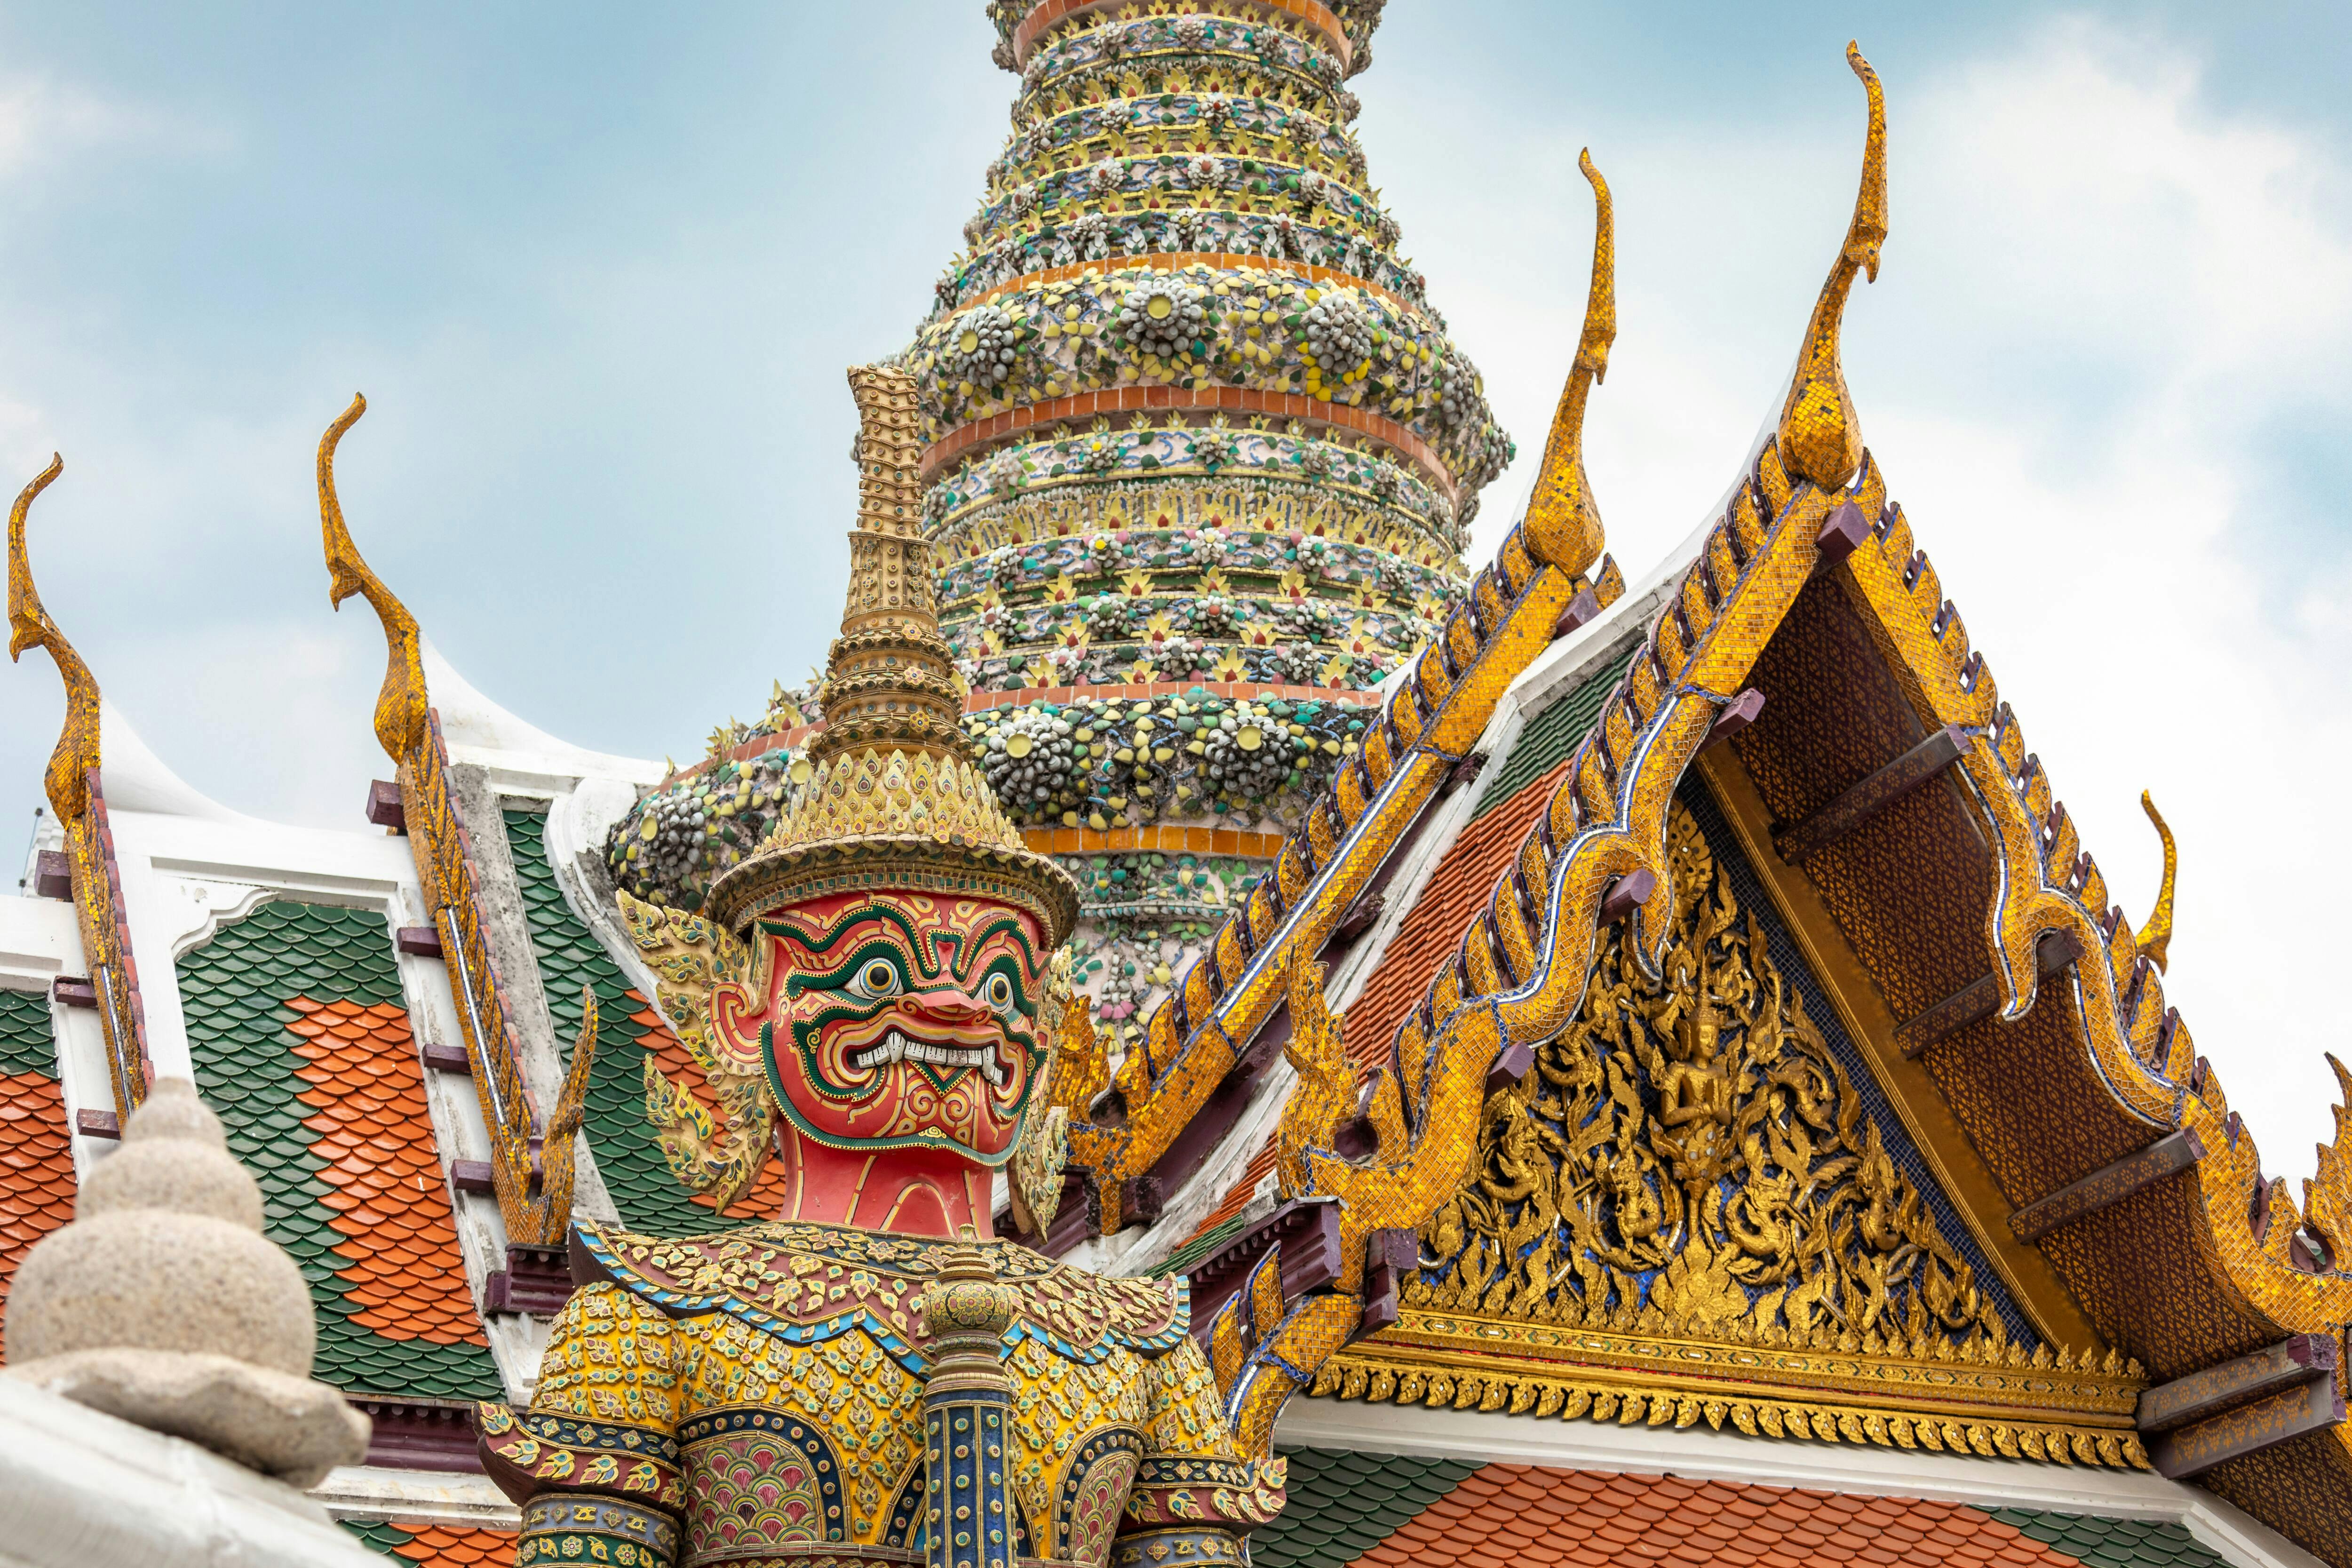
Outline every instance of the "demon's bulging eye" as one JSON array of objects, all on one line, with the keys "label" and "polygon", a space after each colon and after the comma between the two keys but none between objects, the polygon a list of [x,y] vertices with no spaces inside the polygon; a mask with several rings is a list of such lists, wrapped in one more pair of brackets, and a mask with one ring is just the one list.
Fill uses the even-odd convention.
[{"label": "demon's bulging eye", "polygon": [[1014,1009],[1015,998],[1013,988],[1010,980],[1003,973],[998,972],[989,976],[982,990],[982,999],[993,1010],[1003,1016],[1010,1016]]},{"label": "demon's bulging eye", "polygon": [[878,1000],[897,994],[900,988],[898,972],[887,960],[877,957],[867,961],[857,968],[845,986],[851,994],[866,1000]]}]

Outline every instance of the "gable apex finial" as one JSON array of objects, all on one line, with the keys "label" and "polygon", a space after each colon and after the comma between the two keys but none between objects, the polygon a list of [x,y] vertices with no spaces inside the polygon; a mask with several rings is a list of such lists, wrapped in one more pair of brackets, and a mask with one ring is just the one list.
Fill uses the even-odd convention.
[{"label": "gable apex finial", "polygon": [[88,797],[88,775],[100,762],[100,690],[94,676],[45,608],[32,577],[26,541],[26,522],[32,501],[63,472],[62,456],[53,454],[52,462],[22,489],[11,510],[8,536],[8,594],[9,652],[13,662],[32,647],[47,647],[58,668],[68,696],[64,727],[45,773],[46,793],[61,824],[80,818]]},{"label": "gable apex finial", "polygon": [[1859,468],[1864,452],[1858,419],[1842,369],[1839,348],[1843,312],[1856,275],[1874,281],[1887,229],[1885,103],[1881,80],[1853,42],[1849,42],[1846,59],[1867,90],[1868,116],[1864,167],[1855,206],[1843,246],[1819,297],[1778,430],[1778,447],[1789,474],[1824,489],[1842,489]]},{"label": "gable apex finial", "polygon": [[331,576],[331,608],[355,594],[364,597],[375,610],[387,641],[387,667],[374,714],[374,728],[381,745],[395,764],[405,758],[425,728],[428,706],[427,689],[421,661],[421,637],[417,620],[365,563],[350,532],[337,496],[332,464],[341,438],[367,410],[364,396],[359,394],[322,436],[317,457],[317,477],[325,559]]},{"label": "gable apex finial", "polygon": [[1605,379],[1609,352],[1618,331],[1613,282],[1613,207],[1609,187],[1586,151],[1580,154],[1580,168],[1592,186],[1597,206],[1591,279],[1580,343],[1557,408],[1539,471],[1527,510],[1528,545],[1539,558],[1568,572],[1587,571],[1599,557],[1606,537],[1583,464],[1582,428],[1591,387]]}]

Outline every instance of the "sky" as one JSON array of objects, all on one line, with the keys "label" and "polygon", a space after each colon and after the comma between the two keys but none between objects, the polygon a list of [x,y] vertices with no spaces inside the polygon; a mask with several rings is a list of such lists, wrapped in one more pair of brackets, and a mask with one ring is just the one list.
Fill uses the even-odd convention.
[{"label": "sky", "polygon": [[[350,826],[383,763],[368,726],[383,643],[363,605],[329,614],[310,468],[318,435],[358,389],[372,407],[341,448],[341,499],[361,547],[458,669],[499,703],[575,743],[636,755],[698,755],[704,733],[820,662],[836,616],[854,492],[845,367],[904,345],[1002,144],[1013,81],[992,67],[982,0],[856,5],[0,5],[0,490],[63,452],[68,469],[34,510],[31,549],[44,597],[121,713],[179,773],[226,805],[278,820]],[[1806,318],[1852,209],[1864,105],[1841,50],[1855,36],[1886,81],[1893,219],[1881,277],[1849,305],[1845,365],[1866,438],[2120,902],[2137,921],[2154,900],[2160,851],[2137,801],[2149,788],[2179,837],[2180,902],[2166,988],[2278,1174],[2308,1175],[2336,1089],[2321,1053],[2352,1054],[2352,1022],[2324,1005],[2348,853],[2336,800],[2352,766],[2352,444],[2351,22],[2320,5],[1664,5],[1392,0],[1359,91],[1372,178],[1524,455],[1489,491],[1476,557],[1522,504],[1581,315],[1592,219],[1575,154],[1588,144],[1616,193],[1621,335],[1588,424],[1587,460],[1616,556],[1636,577],[1701,520],[1780,397]],[[0,822],[29,824],[62,704],[39,653],[0,675]]]}]

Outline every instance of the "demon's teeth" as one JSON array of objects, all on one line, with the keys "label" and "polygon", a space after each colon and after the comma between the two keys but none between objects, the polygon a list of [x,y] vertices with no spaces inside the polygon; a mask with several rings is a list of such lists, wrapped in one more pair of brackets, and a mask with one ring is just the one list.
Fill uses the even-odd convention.
[{"label": "demon's teeth", "polygon": [[908,1060],[950,1068],[977,1068],[992,1086],[1002,1088],[1006,1077],[993,1048],[938,1046],[920,1041],[911,1041],[895,1030],[882,1042],[852,1058],[852,1066],[861,1070]]}]

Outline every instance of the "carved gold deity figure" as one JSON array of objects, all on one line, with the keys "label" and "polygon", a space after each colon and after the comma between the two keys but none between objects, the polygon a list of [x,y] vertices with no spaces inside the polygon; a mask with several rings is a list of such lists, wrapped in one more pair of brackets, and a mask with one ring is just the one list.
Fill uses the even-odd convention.
[{"label": "carved gold deity figure", "polygon": [[1033,1222],[1051,1217],[1068,1112],[1104,1081],[1099,1062],[1056,1062],[1055,954],[1075,921],[1078,891],[1063,871],[1025,847],[965,753],[957,723],[961,690],[936,624],[929,550],[919,534],[919,420],[912,380],[897,369],[862,368],[850,376],[861,412],[861,499],[846,610],[824,689],[825,722],[800,801],[755,855],[719,879],[698,914],[622,900],[667,1011],[710,1084],[719,1112],[647,1064],[648,1105],[675,1173],[726,1207],[772,1157],[784,1165],[781,1214],[716,1236],[662,1240],[586,1224],[572,1232],[576,1290],[555,1323],[530,1409],[482,1407],[482,1447],[491,1473],[524,1510],[519,1563],[596,1562],[636,1568],[884,1563],[1004,1568],[1017,1563],[1240,1563],[1242,1534],[1280,1510],[1282,1467],[1236,1443],[1207,1359],[1191,1336],[1185,1281],[1097,1279],[991,1237],[990,1178],[1010,1165],[1017,1206]]}]

